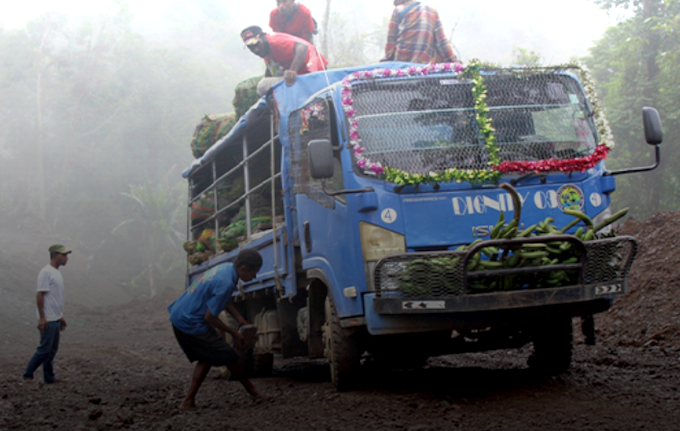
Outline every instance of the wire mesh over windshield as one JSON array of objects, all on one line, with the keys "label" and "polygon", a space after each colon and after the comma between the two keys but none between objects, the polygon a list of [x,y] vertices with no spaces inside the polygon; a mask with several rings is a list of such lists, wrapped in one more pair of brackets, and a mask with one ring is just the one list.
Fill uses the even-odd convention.
[{"label": "wire mesh over windshield", "polygon": [[[355,82],[352,86],[353,106],[365,157],[375,162],[413,174],[427,174],[452,168],[476,170],[488,169],[490,160],[480,129],[470,80],[452,76],[426,76],[417,78],[380,79]],[[486,102],[492,122],[501,161],[535,161],[553,159],[573,159],[591,155],[597,146],[596,133],[587,102],[578,82],[570,75],[553,71],[548,72],[539,70],[521,73],[509,73],[499,70],[482,76],[487,92]]]}]

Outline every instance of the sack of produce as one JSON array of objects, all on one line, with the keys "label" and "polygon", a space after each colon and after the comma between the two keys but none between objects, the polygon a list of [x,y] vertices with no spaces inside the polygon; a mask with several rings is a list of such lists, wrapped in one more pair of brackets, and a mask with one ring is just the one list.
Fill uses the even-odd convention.
[{"label": "sack of produce", "polygon": [[216,142],[230,131],[234,126],[238,117],[233,113],[206,115],[196,127],[191,143],[192,152],[195,158],[199,158]]},{"label": "sack of produce", "polygon": [[[230,251],[238,247],[238,242],[240,237],[244,237],[247,233],[247,225],[245,220],[238,220],[221,229],[218,241],[221,249],[226,252]],[[271,224],[271,217],[264,216],[262,217],[255,217],[251,219],[251,228],[255,228],[259,225],[268,223]]]},{"label": "sack of produce", "polygon": [[236,118],[239,118],[245,114],[260,98],[257,89],[258,83],[262,80],[263,76],[257,76],[243,81],[236,86],[235,92],[235,96],[232,103],[236,113]]},{"label": "sack of produce", "polygon": [[199,223],[214,215],[215,211],[215,206],[214,199],[208,194],[204,194],[197,200],[191,204],[191,220],[192,226]]},{"label": "sack of produce", "polygon": [[203,245],[206,249],[212,253],[216,253],[216,244],[215,229],[204,229],[199,236],[196,243]]}]

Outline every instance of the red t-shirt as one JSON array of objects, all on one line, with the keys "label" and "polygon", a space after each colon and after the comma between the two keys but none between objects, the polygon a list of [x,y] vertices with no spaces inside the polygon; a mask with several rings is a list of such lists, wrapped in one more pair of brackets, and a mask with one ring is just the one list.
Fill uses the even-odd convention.
[{"label": "red t-shirt", "polygon": [[[272,33],[266,35],[270,48],[270,54],[264,59],[270,70],[275,69],[277,65],[288,71],[294,58],[295,43],[298,42],[304,43],[308,49],[306,58],[299,71],[295,71],[300,75],[324,70],[329,62],[317,51],[316,47],[303,39],[284,33]],[[277,75],[273,72],[272,75]]]},{"label": "red t-shirt", "polygon": [[270,16],[270,26],[274,32],[287,33],[299,37],[308,41],[312,41],[312,36],[315,26],[310,10],[302,4],[297,4],[297,8],[291,17],[284,17],[278,8],[271,11]]}]

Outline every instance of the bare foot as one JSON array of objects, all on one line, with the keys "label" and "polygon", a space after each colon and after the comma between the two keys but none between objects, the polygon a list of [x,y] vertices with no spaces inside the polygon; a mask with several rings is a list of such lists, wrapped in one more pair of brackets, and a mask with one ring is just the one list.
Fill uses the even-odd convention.
[{"label": "bare foot", "polygon": [[191,403],[184,402],[178,407],[180,411],[188,411],[196,408],[197,407],[195,403],[191,402]]},{"label": "bare foot", "polygon": [[252,400],[255,403],[261,403],[265,401],[267,401],[271,399],[271,396],[264,394],[260,393],[260,394],[256,396],[251,394]]}]

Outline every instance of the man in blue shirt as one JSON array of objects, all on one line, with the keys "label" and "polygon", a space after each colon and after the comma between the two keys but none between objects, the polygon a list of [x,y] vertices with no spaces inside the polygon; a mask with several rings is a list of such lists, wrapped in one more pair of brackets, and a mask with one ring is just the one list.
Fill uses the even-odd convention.
[{"label": "man in blue shirt", "polygon": [[195,396],[212,366],[227,366],[233,375],[245,388],[254,399],[260,399],[262,395],[247,378],[243,366],[239,361],[239,355],[218,332],[218,330],[231,334],[237,349],[243,341],[243,336],[239,331],[228,326],[218,318],[221,311],[226,309],[241,325],[248,324],[238,312],[231,301],[233,295],[237,288],[238,280],[251,281],[262,266],[262,256],[256,250],[242,250],[233,263],[224,263],[211,268],[196,278],[185,292],[175,301],[168,308],[176,339],[190,362],[197,361],[189,390],[186,397],[180,406],[180,410],[188,410],[196,407]]}]

